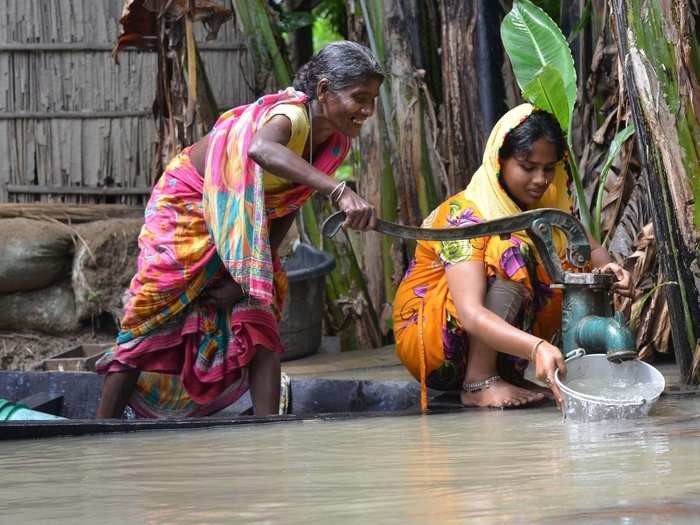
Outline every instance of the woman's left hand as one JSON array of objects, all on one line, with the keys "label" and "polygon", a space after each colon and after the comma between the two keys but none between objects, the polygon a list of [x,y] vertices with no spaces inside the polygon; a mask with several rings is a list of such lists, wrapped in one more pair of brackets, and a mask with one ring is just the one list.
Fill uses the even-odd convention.
[{"label": "woman's left hand", "polygon": [[245,295],[241,287],[233,279],[228,276],[222,278],[212,283],[204,290],[200,296],[201,304],[211,305],[218,308],[227,309],[241,300]]},{"label": "woman's left hand", "polygon": [[632,287],[632,283],[631,274],[617,263],[611,262],[598,269],[602,273],[612,273],[617,277],[617,282],[613,284],[612,288],[614,292],[626,297],[634,297],[634,291]]}]

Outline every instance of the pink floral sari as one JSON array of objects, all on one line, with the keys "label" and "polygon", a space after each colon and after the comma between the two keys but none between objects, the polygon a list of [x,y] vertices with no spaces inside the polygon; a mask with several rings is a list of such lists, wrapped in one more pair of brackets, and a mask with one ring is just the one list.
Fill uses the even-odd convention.
[{"label": "pink floral sari", "polygon": [[[270,250],[268,235],[269,220],[295,212],[314,193],[310,187],[298,186],[273,195],[264,191],[262,170],[247,157],[247,148],[255,132],[269,110],[279,104],[305,104],[307,96],[289,89],[226,112],[219,118],[210,136],[204,180],[190,161],[188,148],[170,162],[154,189],[145,210],[145,223],[139,238],[138,269],[128,292],[129,298],[116,347],[98,362],[97,372],[105,373],[136,369],[142,371],[130,404],[140,415],[153,417],[203,415],[215,412],[234,402],[248,389],[247,367],[259,345],[276,352],[284,351],[277,324],[286,291],[286,277],[279,260]],[[248,296],[229,311],[202,304],[196,300],[205,287],[228,273],[241,285]],[[314,161],[314,166],[330,175],[335,171],[347,154],[350,142],[346,135],[334,134]]]}]

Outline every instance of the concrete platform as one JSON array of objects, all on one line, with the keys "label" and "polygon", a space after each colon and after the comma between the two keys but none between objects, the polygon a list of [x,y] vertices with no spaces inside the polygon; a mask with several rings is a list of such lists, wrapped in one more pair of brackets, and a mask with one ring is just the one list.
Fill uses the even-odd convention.
[{"label": "concrete platform", "polygon": [[292,378],[311,377],[330,379],[378,380],[413,381],[412,377],[401,363],[395,353],[395,346],[391,345],[376,349],[341,352],[337,351],[333,338],[325,338],[321,348],[318,353],[307,357],[282,363],[282,370]]},{"label": "concrete platform", "polygon": [[[417,383],[401,363],[396,355],[394,345],[389,345],[382,348],[347,352],[339,352],[335,338],[330,337],[324,339],[318,353],[307,357],[282,363],[282,370],[292,378],[308,378],[339,379],[369,381],[405,381]],[[679,369],[673,362],[653,364],[664,375],[666,382],[666,395],[693,393],[700,392],[700,387],[686,385],[681,382]],[[528,369],[527,377],[532,379],[532,375]]]},{"label": "concrete platform", "polygon": [[[338,417],[411,414],[417,414],[420,386],[401,364],[396,356],[394,346],[350,352],[340,352],[333,338],[326,338],[319,353],[300,359],[283,362],[282,369],[289,378],[289,404],[290,416],[282,416],[274,421],[281,421],[320,417],[325,414],[334,414]],[[63,397],[61,415],[73,419],[68,424],[43,427],[45,423],[37,423],[34,430],[15,423],[12,436],[19,437],[58,435],[74,435],[85,433],[115,432],[153,428],[186,428],[202,426],[241,424],[248,419],[239,419],[251,409],[250,395],[246,394],[234,404],[213,416],[190,421],[149,422],[142,420],[114,420],[103,428],[101,423],[91,421],[100,396],[102,378],[93,373],[79,372],[18,372],[0,371],[0,398],[18,400],[41,392]],[[679,371],[674,363],[655,364],[666,379],[665,396],[686,396],[700,393],[699,387],[681,384]],[[430,411],[463,410],[456,392],[448,393],[429,391]],[[0,438],[10,439],[7,423],[0,430]]]}]

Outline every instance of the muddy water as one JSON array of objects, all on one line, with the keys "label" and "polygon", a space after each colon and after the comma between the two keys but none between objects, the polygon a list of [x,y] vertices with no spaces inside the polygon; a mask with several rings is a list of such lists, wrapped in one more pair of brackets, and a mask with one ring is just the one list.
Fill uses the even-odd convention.
[{"label": "muddy water", "polygon": [[470,411],[441,415],[363,419],[341,422],[292,423],[220,430],[143,433],[117,436],[51,439],[37,442],[0,442],[0,523],[150,523],[621,523],[700,523],[700,399],[661,400],[650,417],[639,421],[578,425],[564,423],[553,408],[512,411]]}]

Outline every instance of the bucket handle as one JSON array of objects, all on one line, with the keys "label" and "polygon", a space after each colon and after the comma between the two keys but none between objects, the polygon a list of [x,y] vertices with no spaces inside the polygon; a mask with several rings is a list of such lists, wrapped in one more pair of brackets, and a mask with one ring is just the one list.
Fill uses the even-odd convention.
[{"label": "bucket handle", "polygon": [[582,348],[578,348],[570,352],[565,355],[565,362],[568,362],[574,359],[576,359],[582,357],[586,355],[586,351]]}]

